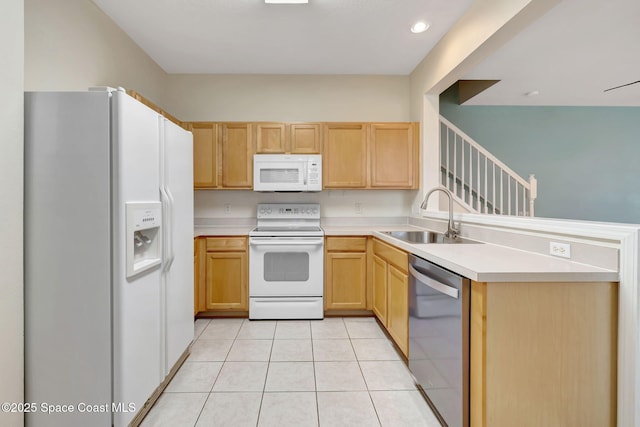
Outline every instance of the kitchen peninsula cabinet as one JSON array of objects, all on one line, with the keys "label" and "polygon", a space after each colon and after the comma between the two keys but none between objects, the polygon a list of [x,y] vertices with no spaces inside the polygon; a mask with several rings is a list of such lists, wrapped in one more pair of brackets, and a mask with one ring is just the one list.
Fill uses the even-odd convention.
[{"label": "kitchen peninsula cabinet", "polygon": [[327,237],[325,247],[325,280],[324,307],[326,311],[337,310],[365,310],[367,303],[367,238],[360,236],[348,237]]},{"label": "kitchen peninsula cabinet", "polygon": [[247,237],[206,237],[206,255],[205,260],[206,264],[205,283],[205,310],[232,311],[248,311],[248,258]]},{"label": "kitchen peninsula cabinet", "polygon": [[471,427],[544,426],[616,426],[617,384],[617,311],[618,288],[616,283],[601,282],[585,283],[484,283],[472,282],[471,295],[470,398]]},{"label": "kitchen peninsula cabinet", "polygon": [[373,311],[405,356],[408,356],[408,253],[375,238],[373,240],[372,261]]}]

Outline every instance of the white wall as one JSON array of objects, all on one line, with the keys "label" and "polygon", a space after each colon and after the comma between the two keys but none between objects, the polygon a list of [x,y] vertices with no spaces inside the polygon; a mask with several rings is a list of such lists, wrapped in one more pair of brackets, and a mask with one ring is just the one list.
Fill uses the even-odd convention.
[{"label": "white wall", "polygon": [[[256,203],[321,203],[321,216],[326,217],[388,217],[407,216],[411,215],[410,206],[417,191],[405,190],[327,190],[317,193],[256,193],[249,191],[231,191],[197,190],[195,194],[195,204],[194,217],[199,218],[239,218],[256,217]],[[355,203],[359,203],[361,208],[361,214],[356,213]],[[225,204],[229,204],[230,212],[225,213]]]},{"label": "white wall", "polygon": [[[23,95],[24,79],[23,54],[24,28],[23,0],[6,0],[0,8],[0,55],[4,59],[0,68],[0,79],[3,83],[3,95],[0,105],[0,175],[0,335],[2,342],[0,349],[0,402],[23,402],[23,380],[24,376],[23,359],[23,220]],[[23,426],[22,414],[10,414],[0,411],[0,426]]]},{"label": "white wall", "polygon": [[309,75],[168,75],[167,96],[164,100],[167,110],[182,120],[189,121],[409,121],[409,76]]},{"label": "white wall", "polygon": [[[411,120],[421,122],[421,162],[423,173],[421,177],[421,190],[414,202],[414,206],[418,205],[428,190],[439,185],[439,158],[426,153],[439,153],[439,94],[465,75],[482,60],[489,56],[528,25],[556,5],[560,0],[480,0],[474,2],[459,20],[416,67],[410,75],[410,92]],[[448,208],[439,202],[443,199],[433,197],[429,203],[429,210]]]},{"label": "white wall", "polygon": [[106,15],[90,0],[25,0],[25,90],[85,90],[91,86],[119,86],[135,90],[162,106],[161,100],[165,82],[166,73],[148,56]]}]

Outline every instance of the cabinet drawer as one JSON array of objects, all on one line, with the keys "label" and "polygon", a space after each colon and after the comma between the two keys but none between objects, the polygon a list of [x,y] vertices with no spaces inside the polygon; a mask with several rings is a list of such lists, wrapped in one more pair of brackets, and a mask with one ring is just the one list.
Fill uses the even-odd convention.
[{"label": "cabinet drawer", "polygon": [[247,237],[212,237],[206,239],[206,249],[208,252],[215,251],[239,251],[243,252],[247,250]]},{"label": "cabinet drawer", "polygon": [[401,250],[385,243],[377,239],[374,239],[373,244],[373,253],[383,259],[394,265],[402,271],[406,273],[408,270],[408,254]]},{"label": "cabinet drawer", "polygon": [[367,237],[326,237],[326,248],[328,252],[366,252],[366,245]]}]

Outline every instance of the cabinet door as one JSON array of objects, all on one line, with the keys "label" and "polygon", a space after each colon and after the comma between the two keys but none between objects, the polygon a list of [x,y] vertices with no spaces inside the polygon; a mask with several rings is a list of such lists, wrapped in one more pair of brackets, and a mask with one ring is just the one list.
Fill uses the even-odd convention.
[{"label": "cabinet door", "polygon": [[366,253],[328,253],[326,256],[325,309],[338,309],[346,310],[366,308]]},{"label": "cabinet door", "polygon": [[206,262],[206,310],[248,310],[247,252],[214,252],[212,253],[207,253]]},{"label": "cabinet door", "polygon": [[399,123],[395,124],[370,124],[371,177],[371,187],[407,189],[418,188],[418,166],[419,162],[418,155],[417,127],[412,123]]},{"label": "cabinet door", "polygon": [[251,124],[245,123],[226,123],[221,125],[222,139],[222,186],[226,188],[252,188],[253,180],[253,145],[251,135]]},{"label": "cabinet door", "polygon": [[193,165],[194,183],[194,188],[214,188],[218,185],[217,174],[217,150],[218,128],[216,123],[192,123],[188,126],[193,135],[193,153],[194,161]]},{"label": "cabinet door", "polygon": [[290,152],[296,154],[321,154],[321,147],[320,124],[290,124]]},{"label": "cabinet door", "polygon": [[256,123],[256,152],[259,153],[271,154],[276,153],[285,153],[286,149],[285,125],[281,123]]},{"label": "cabinet door", "polygon": [[199,289],[198,285],[199,281],[199,270],[198,243],[198,239],[194,239],[194,315],[198,314],[198,303]]},{"label": "cabinet door", "polygon": [[323,182],[324,188],[364,188],[367,184],[367,149],[366,124],[326,124],[324,128],[324,135]]},{"label": "cabinet door", "polygon": [[374,254],[373,257],[372,280],[373,286],[373,311],[383,325],[387,325],[387,287],[388,265],[386,261]]},{"label": "cabinet door", "polygon": [[405,356],[408,356],[408,277],[409,276],[392,265],[388,265],[388,277],[387,281],[388,291],[388,307],[387,328],[389,333],[392,337]]}]

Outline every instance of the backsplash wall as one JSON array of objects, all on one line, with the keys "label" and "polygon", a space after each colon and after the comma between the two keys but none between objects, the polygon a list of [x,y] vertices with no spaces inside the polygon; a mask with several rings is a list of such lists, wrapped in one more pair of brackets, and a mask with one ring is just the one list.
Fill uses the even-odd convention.
[{"label": "backsplash wall", "polygon": [[[321,203],[321,217],[386,217],[409,216],[411,212],[411,206],[417,194],[417,190],[326,190],[316,193],[266,193],[249,191],[207,190],[196,190],[194,198],[194,218],[250,218],[256,216],[256,204],[261,203]],[[356,203],[360,204],[361,213],[356,213]],[[228,205],[229,212],[225,212],[225,205]]]}]

